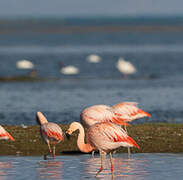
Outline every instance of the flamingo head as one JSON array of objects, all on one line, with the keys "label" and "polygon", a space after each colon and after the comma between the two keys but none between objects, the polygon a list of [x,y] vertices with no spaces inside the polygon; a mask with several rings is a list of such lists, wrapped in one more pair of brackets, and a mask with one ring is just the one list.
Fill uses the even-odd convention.
[{"label": "flamingo head", "polygon": [[66,132],[66,136],[69,137],[72,133],[81,128],[82,128],[82,125],[81,124],[77,122],[74,122],[70,124],[69,128]]}]

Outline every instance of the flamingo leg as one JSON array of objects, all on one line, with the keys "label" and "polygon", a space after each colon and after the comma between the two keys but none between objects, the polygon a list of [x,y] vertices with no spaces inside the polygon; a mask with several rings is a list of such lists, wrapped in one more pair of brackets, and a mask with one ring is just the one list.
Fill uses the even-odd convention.
[{"label": "flamingo leg", "polygon": [[95,176],[96,178],[98,176],[100,172],[104,169],[104,156],[105,156],[104,152],[100,152],[101,163],[101,167],[100,168]]},{"label": "flamingo leg", "polygon": [[92,151],[92,157],[94,158],[95,151]]},{"label": "flamingo leg", "polygon": [[55,149],[56,149],[54,145],[53,147],[53,159],[55,159]]},{"label": "flamingo leg", "polygon": [[49,141],[47,141],[48,149],[49,147],[49,152],[45,155],[44,156],[44,160],[47,160],[47,155],[50,155],[52,152],[51,147]]},{"label": "flamingo leg", "polygon": [[[131,154],[130,147],[128,147],[128,148],[128,157],[129,159]],[[127,128],[125,124],[124,128],[127,134]]]},{"label": "flamingo leg", "polygon": [[112,153],[110,151],[110,156],[111,168],[112,177],[114,176],[114,172],[113,174],[114,171],[114,169],[113,162]]},{"label": "flamingo leg", "polygon": [[48,154],[51,154],[52,152],[51,147],[49,142],[46,144],[48,144],[49,152]]}]

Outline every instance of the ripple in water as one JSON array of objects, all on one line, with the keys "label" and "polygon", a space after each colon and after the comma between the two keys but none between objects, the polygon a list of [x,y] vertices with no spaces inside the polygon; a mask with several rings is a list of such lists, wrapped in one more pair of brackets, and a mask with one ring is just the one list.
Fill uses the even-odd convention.
[{"label": "ripple in water", "polygon": [[[11,179],[17,180],[22,179],[30,180],[35,179],[39,180],[44,179],[65,179],[70,180],[74,179],[78,180],[83,179],[95,179],[94,177],[96,173],[100,167],[100,157],[97,153],[93,159],[91,155],[85,154],[87,155],[75,155],[57,156],[55,160],[52,159],[44,161],[42,157],[22,157],[6,156],[0,157],[0,180]],[[182,179],[183,173],[182,169],[183,163],[183,158],[182,154],[170,154],[162,153],[164,154],[152,153],[140,153],[136,154],[132,154],[130,158],[128,158],[127,154],[113,154],[114,162],[114,179],[137,180],[147,179],[145,180],[164,179],[169,180],[174,179],[176,173],[176,180]],[[106,156],[104,170],[96,179],[112,179],[110,168],[110,161],[108,156]]]}]

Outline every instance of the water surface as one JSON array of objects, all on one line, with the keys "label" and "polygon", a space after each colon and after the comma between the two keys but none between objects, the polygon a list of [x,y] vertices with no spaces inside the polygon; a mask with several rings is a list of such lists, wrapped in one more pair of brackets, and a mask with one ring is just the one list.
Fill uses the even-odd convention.
[{"label": "water surface", "polygon": [[[22,157],[8,156],[0,157],[0,179],[25,179],[29,180],[36,179],[86,179],[94,179],[95,174],[100,167],[100,159],[98,154],[93,158],[89,155],[65,155],[63,156],[57,156],[55,160],[43,160],[42,157]],[[183,158],[182,154],[153,154],[149,153],[145,154],[132,154],[129,159],[126,154],[114,154],[114,179],[140,180],[145,179],[151,180],[156,179],[160,180],[166,179],[168,180],[176,178],[177,180],[182,179],[183,174],[182,170],[183,162]],[[112,179],[110,168],[109,157],[107,156],[105,163],[105,167],[103,172],[99,175],[97,179]]]},{"label": "water surface", "polygon": [[[87,18],[55,19],[51,19],[47,18],[43,19],[5,19],[0,21],[1,30],[0,35],[0,77],[5,77],[30,76],[30,70],[16,69],[16,62],[22,59],[27,59],[34,63],[37,77],[48,78],[53,81],[35,82],[0,82],[0,114],[1,124],[19,125],[22,124],[31,125],[35,124],[35,115],[36,111],[42,111],[47,117],[49,121],[60,123],[70,123],[73,121],[79,121],[80,113],[85,107],[96,104],[102,104],[113,105],[122,101],[132,101],[139,102],[139,107],[150,113],[153,117],[147,122],[169,122],[182,123],[183,112],[182,108],[183,86],[183,73],[182,69],[183,65],[183,41],[182,18],[168,18],[164,19],[159,17],[153,18],[120,18],[120,17],[92,19]],[[137,69],[137,73],[126,78],[116,69],[116,63],[119,57],[121,57],[133,63]],[[65,66],[70,65],[76,66],[80,70],[80,74],[67,76],[60,73],[60,63]],[[100,63],[93,64],[86,61],[86,57],[93,53],[98,54],[102,60]],[[133,123],[141,123],[147,121],[141,118]],[[65,32],[59,31],[64,28],[68,30]],[[130,27],[129,31],[125,30],[126,26]],[[163,26],[163,29],[158,29],[159,26]],[[115,26],[114,30],[109,29]],[[145,31],[142,27],[146,27]]]}]

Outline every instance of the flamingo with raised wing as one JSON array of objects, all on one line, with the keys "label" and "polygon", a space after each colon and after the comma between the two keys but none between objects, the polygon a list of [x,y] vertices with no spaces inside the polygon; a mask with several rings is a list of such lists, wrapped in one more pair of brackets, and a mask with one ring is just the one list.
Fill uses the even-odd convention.
[{"label": "flamingo with raised wing", "polygon": [[134,147],[139,148],[138,144],[130,137],[127,134],[121,127],[113,123],[107,122],[97,123],[90,127],[87,132],[86,137],[86,144],[84,140],[85,138],[85,134],[83,126],[79,123],[77,122],[73,122],[69,127],[69,128],[66,132],[66,134],[71,135],[74,131],[79,130],[78,138],[77,141],[77,145],[79,149],[83,152],[88,153],[94,150],[99,150],[100,154],[101,162],[101,166],[99,170],[96,175],[96,176],[103,170],[104,166],[104,158],[105,156],[109,151],[110,155],[111,168],[112,176],[114,170],[113,161],[111,151],[121,146],[126,147]]},{"label": "flamingo with raised wing", "polygon": [[[36,117],[36,119],[38,123],[40,126],[40,133],[42,138],[44,142],[48,145],[50,155],[52,153],[53,159],[55,158],[55,145],[59,143],[64,139],[62,130],[56,123],[48,122],[46,118],[41,112],[37,112]],[[52,144],[53,146],[53,151],[52,151],[51,146]],[[45,154],[45,159],[47,159],[46,155]]]},{"label": "flamingo with raised wing", "polygon": [[6,139],[5,140],[11,139],[10,140],[14,141],[14,138],[3,128],[0,124],[0,140]]}]

